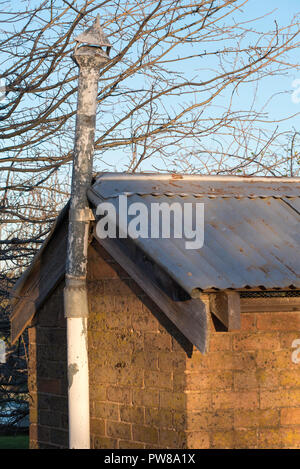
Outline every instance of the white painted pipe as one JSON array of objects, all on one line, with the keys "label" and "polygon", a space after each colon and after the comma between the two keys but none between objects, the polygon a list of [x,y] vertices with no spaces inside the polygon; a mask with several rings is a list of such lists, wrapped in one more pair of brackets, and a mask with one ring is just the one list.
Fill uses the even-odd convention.
[{"label": "white painted pipe", "polygon": [[73,58],[79,69],[78,100],[77,110],[71,200],[69,216],[68,253],[66,271],[66,285],[64,291],[65,316],[67,320],[68,372],[69,439],[69,449],[90,449],[89,395],[88,344],[87,322],[88,318],[88,305],[86,280],[87,272],[88,243],[90,212],[86,192],[91,183],[93,162],[98,84],[100,70],[109,60],[108,53],[103,52],[102,47],[106,47],[108,52],[111,47],[100,26],[98,16],[92,27],[75,39],[80,44],[87,44],[75,49]]},{"label": "white painted pipe", "polygon": [[88,343],[87,318],[73,318],[67,318],[68,365],[68,379],[69,387],[68,391],[69,419],[69,449],[90,449],[90,433],[89,410],[89,383],[88,360]]}]

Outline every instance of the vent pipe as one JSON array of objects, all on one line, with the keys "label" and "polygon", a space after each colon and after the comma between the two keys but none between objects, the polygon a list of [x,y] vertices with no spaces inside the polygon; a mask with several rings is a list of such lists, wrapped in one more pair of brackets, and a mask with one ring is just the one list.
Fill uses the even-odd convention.
[{"label": "vent pipe", "polygon": [[[98,16],[91,28],[76,38],[77,44],[72,58],[79,67],[78,98],[76,121],[76,127],[70,211],[69,216],[68,251],[64,295],[65,315],[67,322],[68,387],[69,429],[69,449],[90,449],[89,385],[87,320],[88,322],[88,301],[86,280],[87,272],[87,260],[89,229],[91,214],[86,194],[87,190],[91,183],[92,176],[98,83],[100,70],[109,60],[108,54],[111,46],[101,29]],[[105,52],[102,47],[106,48]]]}]

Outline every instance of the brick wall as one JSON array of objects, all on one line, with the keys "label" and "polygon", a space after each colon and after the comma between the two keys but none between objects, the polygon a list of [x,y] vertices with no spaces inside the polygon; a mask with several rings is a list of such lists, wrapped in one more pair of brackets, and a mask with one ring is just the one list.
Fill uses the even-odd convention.
[{"label": "brick wall", "polygon": [[54,448],[68,447],[67,371],[66,331],[63,307],[63,287],[62,283],[49,298],[44,306],[40,311],[32,326],[28,329],[29,337],[29,372],[28,384],[30,396],[30,448]]},{"label": "brick wall", "polygon": [[242,327],[240,332],[232,333],[219,333],[213,328],[210,345],[210,353],[204,357],[196,351],[191,360],[187,360],[187,367],[185,373],[185,382],[187,398],[187,407],[186,426],[189,447],[200,447],[201,443],[204,447],[219,448],[300,448],[300,364],[294,364],[291,358],[293,350],[291,346],[293,340],[300,337],[300,312],[290,313],[256,313],[242,314]]},{"label": "brick wall", "polygon": [[[291,363],[292,341],[300,336],[300,312],[282,313],[242,313],[242,330],[236,333],[219,332],[220,327],[211,321],[210,352],[204,356],[194,349],[171,323],[100,247],[91,246],[89,260],[89,298],[90,302],[89,343],[92,448],[261,448],[300,447],[300,364]],[[65,323],[63,317],[62,286],[60,286],[41,311],[36,325],[30,331],[30,388],[32,396],[31,415],[31,447],[67,447],[67,403]],[[36,368],[40,377],[36,380]]]}]

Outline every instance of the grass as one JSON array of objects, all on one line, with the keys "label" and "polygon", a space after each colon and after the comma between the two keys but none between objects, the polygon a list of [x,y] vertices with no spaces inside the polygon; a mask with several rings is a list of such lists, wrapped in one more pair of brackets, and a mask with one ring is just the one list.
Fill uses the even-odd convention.
[{"label": "grass", "polygon": [[29,439],[28,435],[17,435],[15,436],[0,436],[0,449],[28,449],[29,447]]}]

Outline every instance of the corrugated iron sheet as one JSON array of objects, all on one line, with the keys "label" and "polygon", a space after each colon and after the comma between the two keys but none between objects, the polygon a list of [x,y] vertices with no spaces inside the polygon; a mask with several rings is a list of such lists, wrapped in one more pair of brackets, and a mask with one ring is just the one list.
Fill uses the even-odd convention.
[{"label": "corrugated iron sheet", "polygon": [[[128,204],[135,202],[144,202],[150,213],[151,203],[164,202],[195,203],[200,202],[204,204],[204,246],[197,250],[185,249],[185,239],[139,238],[134,241],[147,255],[156,262],[179,284],[191,295],[195,296],[199,290],[223,289],[277,289],[300,288],[300,178],[278,178],[204,177],[190,176],[179,179],[164,175],[133,175],[114,174],[100,176],[87,195],[95,206],[103,200],[112,202],[118,211],[118,195],[125,194],[129,195]],[[174,191],[173,181],[181,183]]]},{"label": "corrugated iron sheet", "polygon": [[103,198],[116,197],[121,194],[125,194],[130,195],[135,194],[144,195],[148,194],[161,195],[186,195],[220,197],[283,197],[299,197],[300,191],[300,178],[248,177],[226,176],[205,176],[169,174],[138,174],[116,173],[103,173],[97,179],[93,187],[96,192]]}]

